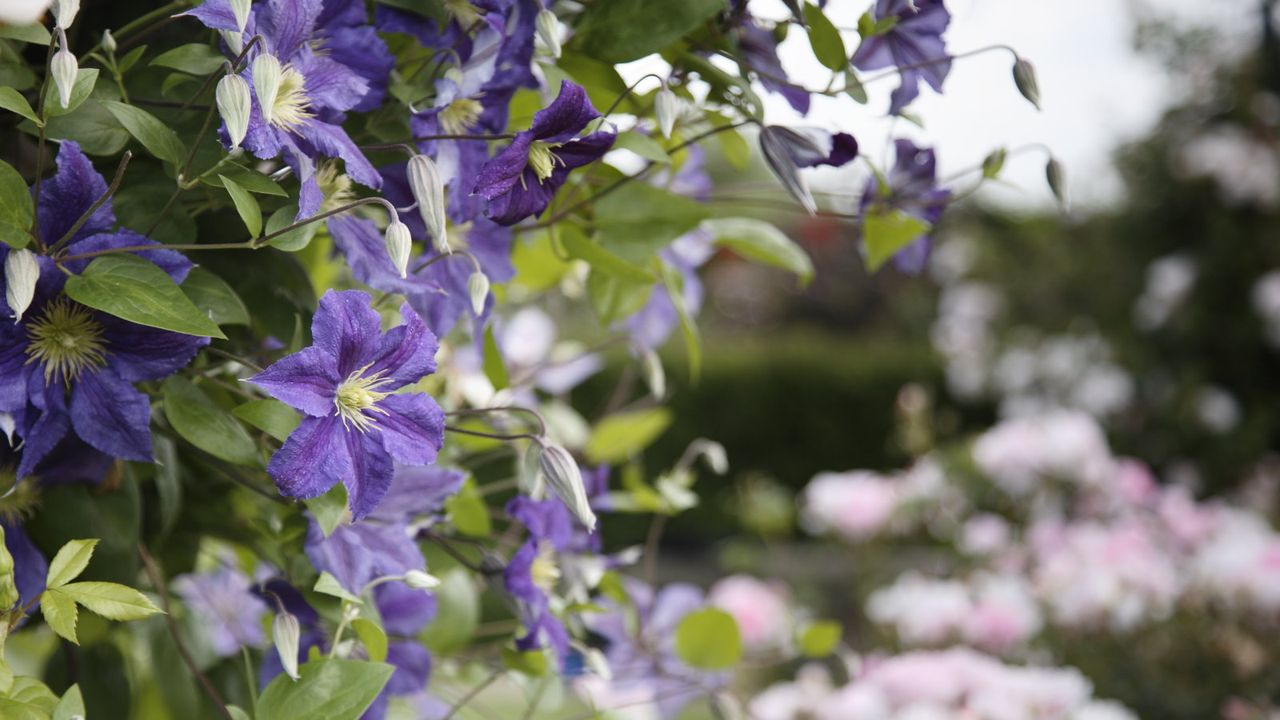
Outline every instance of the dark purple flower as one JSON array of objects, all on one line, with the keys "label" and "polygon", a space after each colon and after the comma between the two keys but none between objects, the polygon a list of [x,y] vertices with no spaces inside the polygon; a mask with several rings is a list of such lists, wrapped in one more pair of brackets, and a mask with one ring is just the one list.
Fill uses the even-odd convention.
[{"label": "dark purple flower", "polygon": [[434,371],[438,341],[408,304],[401,307],[403,324],[382,334],[379,317],[366,293],[358,291],[329,291],[322,298],[312,323],[313,345],[282,359],[250,379],[274,397],[307,415],[271,460],[268,469],[284,496],[303,498],[318,496],[340,481],[347,486],[351,511],[356,520],[368,514],[386,493],[392,481],[393,461],[408,465],[425,465],[433,462],[443,442],[443,411],[427,394],[394,392]]},{"label": "dark purple flower", "polygon": [[267,604],[251,590],[249,578],[235,568],[222,568],[213,572],[182,575],[174,580],[173,589],[183,600],[187,607],[198,619],[198,626],[215,654],[221,657],[229,657],[239,652],[242,647],[261,647],[267,643],[262,620],[268,609]]},{"label": "dark purple flower", "polygon": [[748,67],[755,71],[761,84],[768,90],[782,95],[795,111],[805,116],[808,112],[810,105],[810,95],[807,90],[790,82],[782,66],[777,53],[778,40],[772,31],[755,25],[750,16],[744,14],[739,42],[743,56]]},{"label": "dark purple flower", "polygon": [[18,607],[24,607],[36,600],[45,589],[48,564],[46,559],[30,540],[19,522],[0,517],[0,523],[4,530],[4,544],[13,560],[14,579],[19,595]]},{"label": "dark purple flower", "polygon": [[[68,275],[47,256],[38,256],[39,273],[33,301],[18,323],[0,322],[0,412],[10,415],[24,444],[17,477],[31,476],[40,463],[58,464],[54,449],[82,452],[79,440],[106,456],[145,462],[152,461],[149,400],[132,383],[161,379],[184,367],[209,339],[141,326],[75,303],[62,292]],[[37,218],[41,239],[49,245],[58,243],[106,189],[106,183],[74,142],[66,141],[59,150],[57,172],[42,183]],[[130,230],[112,231],[115,221],[110,202],[104,202],[62,246],[68,255],[136,245],[159,245]],[[181,282],[193,265],[177,252],[160,249],[135,253],[165,270],[177,282]],[[73,274],[83,271],[90,259],[63,262],[61,267]],[[80,454],[91,463],[82,469],[104,469],[103,458]],[[0,264],[10,250],[0,245]]]},{"label": "dark purple flower", "polygon": [[897,22],[892,28],[863,42],[850,60],[859,69],[865,71],[896,67],[901,71],[901,84],[891,95],[890,113],[896,115],[918,95],[921,79],[939,93],[951,66],[942,36],[950,21],[950,15],[942,0],[877,0],[873,13],[874,20],[896,18]]},{"label": "dark purple flower", "polygon": [[[951,191],[937,186],[935,152],[931,149],[919,148],[909,139],[896,139],[895,144],[896,157],[894,166],[887,176],[887,187],[882,187],[877,178],[873,177],[869,180],[862,199],[861,213],[897,210],[927,223],[932,227],[939,221],[951,197]],[[923,271],[931,248],[931,239],[928,231],[898,252],[894,258],[895,265],[905,274],[916,275]]]},{"label": "dark purple flower", "polygon": [[563,503],[555,499],[539,501],[518,495],[506,507],[507,514],[528,528],[528,538],[510,560],[504,572],[504,584],[509,594],[515,599],[526,634],[515,642],[519,649],[528,650],[549,645],[563,662],[569,651],[569,637],[564,625],[550,608],[550,595],[560,577],[556,555],[568,549],[574,537],[574,519]]},{"label": "dark purple flower", "polygon": [[559,95],[552,104],[536,113],[530,130],[519,132],[514,141],[481,168],[474,191],[490,201],[486,213],[496,224],[509,225],[542,212],[573,169],[587,164],[603,156],[613,144],[615,133],[600,130],[578,138],[590,122],[600,117],[582,87],[566,80],[562,82]]}]

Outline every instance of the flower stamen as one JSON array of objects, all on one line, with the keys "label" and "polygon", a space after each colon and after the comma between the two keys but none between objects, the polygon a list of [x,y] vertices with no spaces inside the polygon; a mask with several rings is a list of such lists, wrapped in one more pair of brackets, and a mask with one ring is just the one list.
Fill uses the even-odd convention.
[{"label": "flower stamen", "polygon": [[105,344],[102,339],[102,329],[89,310],[61,296],[48,304],[42,315],[27,326],[28,341],[26,364],[43,363],[46,385],[58,376],[64,383],[71,383],[83,370],[103,367],[105,363]]},{"label": "flower stamen", "polygon": [[278,92],[273,103],[269,121],[271,125],[283,130],[292,130],[313,116],[309,108],[309,100],[305,93],[305,78],[301,73],[290,65],[285,65],[282,69]]},{"label": "flower stamen", "polygon": [[455,135],[464,134],[475,125],[483,111],[483,107],[479,101],[471,98],[460,98],[454,100],[444,107],[438,114],[438,119],[441,130],[446,134]]},{"label": "flower stamen", "polygon": [[392,381],[386,377],[384,369],[366,377],[362,374],[368,369],[368,364],[352,372],[337,388],[334,400],[336,413],[341,419],[345,428],[353,427],[362,433],[375,426],[375,418],[365,412],[367,411],[387,415],[387,411],[376,404],[392,393],[378,390]]}]

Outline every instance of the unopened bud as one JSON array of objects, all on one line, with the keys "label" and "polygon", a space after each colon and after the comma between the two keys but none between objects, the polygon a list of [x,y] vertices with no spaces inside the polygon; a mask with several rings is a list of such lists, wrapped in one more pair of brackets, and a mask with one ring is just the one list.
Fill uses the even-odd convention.
[{"label": "unopened bud", "polygon": [[16,605],[20,598],[15,579],[14,568],[14,561],[5,544],[5,531],[4,526],[0,524],[0,612],[6,611]]},{"label": "unopened bud", "polygon": [[412,239],[408,227],[394,217],[386,229],[384,239],[387,253],[401,278],[407,277],[407,270],[412,244]]},{"label": "unopened bud", "polygon": [[56,27],[64,29],[69,28],[74,21],[80,9],[80,0],[56,0],[53,5],[53,11],[56,22]]},{"label": "unopened bud", "polygon": [[566,506],[589,531],[595,529],[596,517],[589,504],[579,467],[568,451],[561,446],[540,440],[541,452],[539,459],[539,467],[543,476],[550,487]]},{"label": "unopened bud", "polygon": [[282,80],[282,70],[279,60],[274,56],[268,53],[261,53],[254,60],[252,64],[252,75],[254,88],[260,107],[263,119],[269,124],[272,120],[273,112]]},{"label": "unopened bud", "polygon": [[227,45],[228,48],[233,55],[240,55],[244,48],[243,33],[227,30],[220,30],[219,34]]},{"label": "unopened bud", "polygon": [[468,290],[473,311],[476,316],[483,314],[490,287],[490,281],[483,272],[477,271],[471,274],[468,279]]},{"label": "unopened bud", "polygon": [[446,235],[446,219],[443,182],[435,162],[425,155],[415,154],[408,162],[407,173],[412,194],[435,247],[441,253],[451,252]]},{"label": "unopened bud", "polygon": [[1002,170],[1007,158],[1007,151],[1003,148],[997,148],[988,155],[982,162],[982,173],[984,179],[992,179],[997,177]]},{"label": "unopened bud", "polygon": [[678,112],[678,97],[664,84],[657,94],[654,109],[659,128],[664,138],[670,138],[672,133]]},{"label": "unopened bud", "polygon": [[109,54],[114,54],[118,47],[116,40],[109,29],[103,31],[101,42],[103,49]]},{"label": "unopened bud", "polygon": [[1030,62],[1018,56],[1013,69],[1013,77],[1017,88],[1021,94],[1039,110],[1040,106],[1040,96],[1036,74],[1034,67]]},{"label": "unopened bud", "polygon": [[440,579],[422,570],[410,570],[404,574],[404,581],[409,587],[417,589],[426,590],[432,589],[438,587],[441,583]]},{"label": "unopened bud", "polygon": [[759,134],[759,143],[766,163],[788,192],[811,215],[816,214],[817,206],[807,183],[800,173],[795,158],[797,147],[816,152],[822,152],[808,138],[786,128],[778,126],[764,126]]},{"label": "unopened bud", "polygon": [[274,619],[272,626],[272,634],[273,642],[280,659],[284,672],[293,680],[298,680],[298,659],[300,639],[300,627],[297,618],[288,612],[279,612]]},{"label": "unopened bud", "polygon": [[545,8],[538,13],[536,20],[536,40],[548,55],[553,58],[559,58],[561,54],[560,33],[560,25],[555,13]]},{"label": "unopened bud", "polygon": [[37,258],[33,252],[24,248],[10,250],[4,264],[4,270],[6,285],[6,302],[15,315],[15,323],[21,320],[22,316],[32,302],[36,285],[40,274]]},{"label": "unopened bud", "polygon": [[720,443],[700,437],[691,444],[689,450],[703,458],[710,469],[717,474],[722,475],[726,473],[729,468],[726,451]]},{"label": "unopened bud", "polygon": [[651,349],[646,348],[642,352],[641,358],[645,381],[655,399],[662,399],[665,395],[666,386],[665,372],[660,357]]},{"label": "unopened bud", "polygon": [[13,446],[14,435],[16,428],[15,420],[12,414],[5,412],[0,412],[0,434],[3,434],[11,447]]},{"label": "unopened bud", "polygon": [[586,648],[583,652],[584,663],[589,670],[600,677],[606,680],[611,680],[613,676],[611,667],[604,653],[597,649],[593,648]]},{"label": "unopened bud", "polygon": [[69,105],[78,72],[78,65],[76,57],[70,52],[64,48],[59,50],[51,60],[51,68],[61,107],[66,109]]},{"label": "unopened bud", "polygon": [[238,147],[246,136],[251,112],[251,98],[248,83],[239,75],[227,74],[218,83],[215,95],[217,107],[225,125],[232,148]]},{"label": "unopened bud", "polygon": [[1067,202],[1064,170],[1060,162],[1055,158],[1051,157],[1046,165],[1046,179],[1052,192],[1059,204],[1065,207]]},{"label": "unopened bud", "polygon": [[240,34],[244,32],[246,28],[252,0],[230,0],[229,3]]},{"label": "unopened bud", "polygon": [[540,443],[532,441],[523,457],[520,468],[520,472],[517,478],[519,492],[536,500],[542,500],[544,484],[540,470],[542,448]]}]

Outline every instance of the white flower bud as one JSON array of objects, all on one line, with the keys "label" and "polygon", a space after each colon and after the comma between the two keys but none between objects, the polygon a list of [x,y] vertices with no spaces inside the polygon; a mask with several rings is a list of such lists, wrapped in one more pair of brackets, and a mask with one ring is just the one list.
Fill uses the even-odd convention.
[{"label": "white flower bud", "polygon": [[37,22],[52,3],[51,0],[6,0],[6,2],[0,2],[0,23],[18,25],[29,25]]},{"label": "white flower bud", "polygon": [[230,6],[238,28],[239,32],[243,33],[246,27],[252,0],[230,0]]},{"label": "white flower bud", "polygon": [[441,583],[440,579],[422,570],[410,570],[405,573],[404,581],[409,587],[424,590],[429,590],[438,587]]},{"label": "white flower bud", "polygon": [[15,323],[19,321],[33,300],[35,288],[40,274],[39,266],[35,254],[29,250],[24,249],[11,249],[5,261],[4,268],[6,287],[6,302],[15,315]]},{"label": "white flower bud", "polygon": [[78,65],[76,57],[70,52],[64,48],[59,50],[52,59],[51,64],[52,75],[58,92],[61,107],[65,109],[69,106],[71,96],[78,73]]},{"label": "white flower bud", "polygon": [[699,438],[691,443],[686,453],[694,460],[700,454],[710,469],[717,474],[722,475],[726,473],[729,468],[726,451],[720,443],[704,438]]},{"label": "white flower bud", "polygon": [[240,55],[244,48],[243,33],[226,30],[220,30],[219,33],[233,55]]},{"label": "white flower bud", "polygon": [[660,130],[664,138],[670,139],[679,110],[679,101],[676,95],[664,84],[656,95],[654,110]]},{"label": "white flower bud", "polygon": [[560,31],[560,25],[555,13],[545,8],[538,13],[536,20],[536,39],[547,55],[553,58],[559,58],[561,54]]},{"label": "white flower bud", "polygon": [[589,504],[579,467],[568,451],[561,446],[540,440],[541,452],[539,459],[539,467],[548,485],[568,508],[588,530],[594,530],[596,523],[596,517]]},{"label": "white flower bud", "polygon": [[103,31],[101,43],[104,50],[109,54],[114,54],[118,47],[116,40],[109,29]]},{"label": "white flower bud", "polygon": [[298,668],[298,659],[300,639],[300,627],[297,618],[288,612],[281,612],[273,619],[272,630],[273,642],[280,659],[284,671],[291,679],[295,680],[299,679]]},{"label": "white flower bud", "polygon": [[470,296],[471,303],[474,314],[478,316],[483,313],[486,301],[490,288],[490,281],[483,272],[477,271],[471,274],[468,279],[468,289]]},{"label": "white flower bud", "polygon": [[80,0],[57,0],[53,5],[53,10],[56,22],[56,27],[64,29],[69,28],[74,21],[80,9]]},{"label": "white flower bud", "polygon": [[13,441],[16,425],[13,415],[9,413],[0,413],[0,433],[3,433],[7,441],[12,448]]},{"label": "white flower bud", "polygon": [[517,478],[519,491],[535,500],[541,500],[544,494],[544,483],[540,472],[541,456],[542,449],[540,443],[532,441],[523,457],[519,473]]},{"label": "white flower bud", "polygon": [[662,399],[665,395],[665,372],[660,358],[654,350],[645,348],[642,352],[641,358],[645,381],[655,399]]},{"label": "white flower bud", "polygon": [[597,649],[593,648],[587,648],[583,653],[585,664],[593,673],[606,680],[611,680],[613,676],[611,667],[604,653]]},{"label": "white flower bud", "polygon": [[443,182],[435,162],[425,155],[415,154],[408,162],[407,172],[411,191],[427,229],[437,250],[442,253],[452,252],[446,236],[446,220]]},{"label": "white flower bud", "polygon": [[270,124],[281,83],[283,72],[279,60],[274,56],[268,53],[261,53],[254,60],[252,64],[252,75],[255,92],[261,109],[263,120]]},{"label": "white flower bud", "polygon": [[251,110],[251,98],[248,83],[239,75],[227,74],[218,82],[215,95],[217,107],[226,127],[233,149],[239,146],[246,136]]},{"label": "white flower bud", "polygon": [[401,278],[407,277],[407,270],[412,244],[412,239],[408,227],[394,217],[386,229],[384,239],[387,253]]}]

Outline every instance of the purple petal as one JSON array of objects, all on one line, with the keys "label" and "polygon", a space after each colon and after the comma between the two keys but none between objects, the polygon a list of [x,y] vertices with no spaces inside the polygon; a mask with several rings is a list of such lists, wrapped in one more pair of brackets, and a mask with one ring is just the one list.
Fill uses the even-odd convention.
[{"label": "purple petal", "polygon": [[394,582],[378,586],[375,590],[375,599],[384,624],[384,629],[391,634],[412,637],[422,630],[436,615],[436,601],[434,596],[426,591],[409,587],[402,583]]},{"label": "purple petal", "polygon": [[176,17],[191,16],[197,19],[209,29],[234,31],[239,30],[235,17],[228,0],[206,0],[206,2],[191,10],[177,15]]},{"label": "purple petal", "polygon": [[176,333],[139,325],[103,314],[96,315],[103,328],[103,338],[106,342],[108,365],[124,380],[131,382],[161,379],[170,375],[189,364],[199,350],[209,344],[210,338]]},{"label": "purple petal", "polygon": [[97,449],[114,457],[143,462],[152,462],[150,427],[150,405],[148,397],[121,378],[109,366],[93,372],[82,373],[72,388],[70,410],[73,428],[78,436]]},{"label": "purple petal", "polygon": [[318,55],[307,49],[294,62],[295,67],[302,73],[305,80],[305,93],[312,104],[338,111],[352,110],[369,92],[369,82],[350,68],[326,55]]},{"label": "purple petal", "polygon": [[6,319],[0,319],[0,412],[17,412],[27,405],[27,357],[26,353],[27,338],[24,326],[10,322]]},{"label": "purple petal", "polygon": [[[323,49],[335,61],[349,68],[365,80],[368,88],[362,99],[349,109],[365,112],[376,109],[382,105],[385,99],[389,75],[395,64],[395,59],[386,44],[370,26],[333,29],[326,33]],[[363,16],[364,2],[356,2],[351,5]]]},{"label": "purple petal", "polygon": [[394,467],[391,458],[377,438],[373,437],[376,429],[365,433],[351,432],[345,434],[344,439],[347,449],[345,456],[347,463],[339,474],[347,489],[350,509],[354,520],[360,520],[375,508],[390,487]]},{"label": "purple petal", "polygon": [[1,518],[0,522],[5,532],[5,546],[13,561],[14,581],[19,594],[18,607],[24,607],[36,600],[45,589],[48,564],[47,560],[33,544],[19,523]]},{"label": "purple petal", "polygon": [[390,488],[381,505],[367,517],[387,522],[398,522],[411,518],[439,512],[447,499],[458,491],[467,476],[461,471],[433,466],[402,466],[396,468]]},{"label": "purple petal", "polygon": [[432,665],[429,651],[418,642],[392,642],[388,648],[387,661],[394,666],[395,670],[384,690],[386,694],[401,695],[411,693],[425,689]]},{"label": "purple petal", "polygon": [[382,445],[389,454],[398,462],[409,465],[424,465],[432,463],[443,443],[444,414],[434,400],[424,393],[408,393],[388,396],[378,403],[378,407],[387,411],[386,415],[377,414],[376,421]]},{"label": "purple petal", "polygon": [[[422,283],[416,277],[400,278],[385,249],[383,235],[371,220],[349,215],[332,217],[326,222],[335,244],[343,255],[355,278],[371,287],[382,291],[409,295],[424,291]],[[402,218],[407,222],[415,218],[407,212]],[[392,203],[398,202],[387,197]]]},{"label": "purple petal", "polygon": [[378,349],[367,370],[367,374],[385,373],[386,377],[395,382],[387,388],[394,389],[417,382],[436,369],[435,357],[439,344],[437,338],[426,326],[409,304],[405,303],[401,308],[402,324],[393,328],[382,336]]},{"label": "purple petal", "polygon": [[296,129],[301,138],[322,156],[333,158],[340,158],[344,161],[346,173],[358,183],[375,190],[381,188],[382,178],[341,126],[323,122],[314,118],[303,122]]},{"label": "purple petal", "polygon": [[268,469],[282,495],[302,499],[319,496],[329,490],[341,477],[340,470],[350,465],[349,453],[344,437],[346,433],[338,417],[333,415],[325,417],[306,417],[271,459]]},{"label": "purple petal", "polygon": [[[64,140],[58,152],[56,173],[41,183],[39,203],[37,214],[41,238],[49,244],[58,241],[107,189],[107,184],[75,142]],[[76,234],[76,239],[111,230],[115,220],[112,210],[112,202],[108,200],[94,212]]]},{"label": "purple petal", "polygon": [[342,378],[338,373],[334,356],[324,349],[312,346],[283,358],[248,380],[265,389],[272,397],[313,417],[325,417],[335,413],[334,394]]},{"label": "purple petal", "polygon": [[[74,254],[93,252],[110,249],[142,245],[155,246],[155,250],[136,251],[132,253],[155,264],[167,273],[175,282],[180,283],[184,281],[193,263],[177,251],[165,249],[158,243],[130,230],[123,229],[114,233],[104,233],[87,236],[82,231],[76,234],[82,238],[67,246],[67,253]],[[62,263],[66,268],[76,274],[82,273],[92,259],[81,259]]]},{"label": "purple petal", "polygon": [[370,296],[364,292],[353,290],[340,291],[328,290],[321,299],[312,321],[313,344],[327,352],[335,358],[337,375],[342,380],[376,357],[379,349],[380,329],[380,318],[373,308]]},{"label": "purple petal", "polygon": [[63,385],[57,381],[46,387],[40,373],[29,373],[28,397],[32,406],[24,413],[23,452],[16,472],[18,477],[28,477],[34,474],[35,469],[69,432],[70,422],[65,405],[65,391]]},{"label": "purple petal", "polygon": [[267,41],[268,49],[283,61],[292,58],[312,36],[316,21],[320,14],[322,4],[321,0],[269,0],[258,7],[258,31]]},{"label": "purple petal", "polygon": [[583,130],[589,122],[601,116],[591,104],[584,87],[563,79],[558,95],[552,104],[536,113],[530,130],[536,139],[554,143],[567,141]]},{"label": "purple petal", "polygon": [[[534,138],[531,132],[526,131],[518,134],[511,144],[492,158],[483,166],[478,174],[473,192],[487,199],[493,199],[511,192],[519,185],[527,166],[530,145]],[[536,176],[533,176],[535,186],[537,183]]]}]

